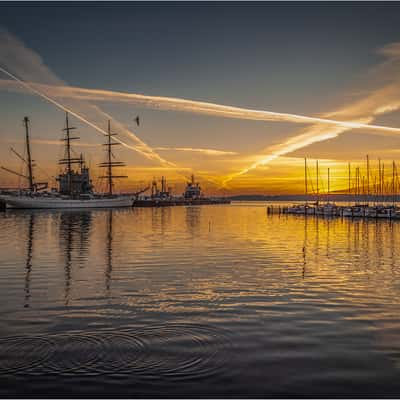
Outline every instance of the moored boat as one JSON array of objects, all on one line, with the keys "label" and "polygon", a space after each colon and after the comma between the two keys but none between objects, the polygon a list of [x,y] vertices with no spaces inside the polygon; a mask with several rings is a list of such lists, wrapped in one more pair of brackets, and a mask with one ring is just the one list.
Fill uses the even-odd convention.
[{"label": "moored boat", "polygon": [[160,207],[175,206],[198,205],[231,204],[230,200],[225,198],[209,197],[204,197],[201,190],[199,183],[195,181],[194,175],[192,175],[190,180],[187,184],[184,193],[180,196],[172,196],[169,188],[167,188],[165,176],[161,178],[161,190],[159,191],[157,187],[157,181],[153,179],[151,194],[151,196],[144,196],[136,198],[133,203],[134,207]]},{"label": "moored boat", "polygon": [[86,165],[82,154],[78,157],[73,156],[70,141],[80,139],[76,137],[71,137],[71,131],[76,128],[69,126],[68,112],[66,115],[66,127],[62,130],[66,133],[63,139],[65,143],[65,153],[59,164],[65,166],[65,170],[59,174],[56,179],[59,187],[47,191],[48,184],[36,182],[33,174],[34,166],[31,156],[29,128],[29,119],[24,117],[26,140],[26,147],[27,159],[21,156],[14,150],[13,151],[25,164],[27,168],[27,175],[20,174],[7,168],[1,167],[5,170],[25,178],[29,184],[27,189],[0,194],[0,199],[6,202],[6,207],[11,208],[38,209],[61,209],[127,207],[133,206],[133,197],[129,195],[118,195],[113,192],[113,179],[127,177],[119,175],[113,175],[113,167],[123,167],[125,163],[112,160],[111,146],[119,143],[113,141],[109,120],[106,146],[107,154],[107,160],[98,166],[106,169],[106,173],[101,178],[107,179],[108,192],[104,194],[94,193],[92,182],[90,178],[89,169]]},{"label": "moored boat", "polygon": [[41,195],[23,194],[14,195],[12,194],[6,194],[0,196],[5,201],[8,208],[33,209],[60,209],[95,208],[127,207],[133,206],[133,200],[131,196],[103,196],[97,195],[81,196],[77,198],[73,198],[40,194]]}]

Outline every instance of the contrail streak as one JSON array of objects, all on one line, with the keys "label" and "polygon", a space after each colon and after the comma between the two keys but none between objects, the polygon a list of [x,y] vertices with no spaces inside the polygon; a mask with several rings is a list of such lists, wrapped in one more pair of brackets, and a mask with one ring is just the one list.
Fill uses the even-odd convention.
[{"label": "contrail streak", "polygon": [[[55,145],[59,146],[61,141],[57,140],[51,140],[45,139],[35,138],[30,140],[31,143],[47,145]],[[79,144],[71,142],[70,146],[89,147],[98,147],[102,145],[100,144],[94,144],[82,142],[80,140]],[[2,139],[2,142],[15,143],[25,143],[25,141],[20,139]]]},{"label": "contrail streak", "polygon": [[[183,111],[238,119],[255,120],[289,122],[307,124],[313,124],[318,123],[322,124],[340,126],[350,129],[364,129],[387,132],[400,133],[400,128],[391,127],[379,125],[373,125],[351,121],[345,121],[328,118],[324,118],[295,114],[245,108],[200,101],[187,99],[161,96],[154,96],[139,94],[96,89],[90,89],[75,87],[68,87],[38,84],[30,81],[31,86],[43,87],[45,89],[51,91],[54,97],[63,98],[70,98],[78,100],[121,102],[136,104],[140,104],[150,108],[163,109],[177,111]],[[3,80],[3,85],[8,86]]]},{"label": "contrail streak", "polygon": [[238,155],[238,153],[233,151],[227,151],[211,149],[200,148],[182,147],[153,147],[154,150],[161,151],[175,151],[190,152],[201,153],[212,156],[227,155]]},{"label": "contrail streak", "polygon": [[341,126],[331,127],[327,132],[326,128],[317,125],[313,128],[304,133],[293,137],[274,147],[269,149],[270,154],[261,160],[255,162],[249,166],[235,173],[228,175],[223,181],[222,185],[225,186],[233,179],[248,173],[250,171],[260,166],[267,164],[281,156],[288,154],[294,151],[318,142],[328,140],[336,137],[347,130],[348,128]]},{"label": "contrail streak", "polygon": [[[4,69],[5,68],[0,67],[0,71],[1,71],[8,76],[17,82],[30,91],[41,97],[64,111],[68,112],[100,133],[104,135],[108,134],[107,132],[95,124],[80,115],[71,109],[63,105],[40,91],[36,89],[26,82],[20,79],[11,73]],[[128,144],[118,138],[114,136],[112,139],[125,147],[135,151],[143,155],[147,158],[151,158],[148,153],[143,151],[136,147]],[[164,164],[173,166],[174,164],[167,161],[163,159],[154,153],[153,156]]]},{"label": "contrail streak", "polygon": [[[54,105],[63,110],[68,112],[75,117],[93,128],[97,131],[104,135],[109,135],[106,131],[99,127],[98,126],[62,104],[36,89],[26,82],[25,82],[6,70],[0,66],[0,71],[1,71],[13,79],[27,89],[32,92],[43,98]],[[165,160],[156,153],[152,152],[151,156],[146,152],[142,151],[136,147],[130,145],[124,142],[115,136],[111,138],[118,142],[125,147],[135,151],[145,156],[146,158],[158,160],[162,165],[175,168],[179,175],[186,177],[186,168],[181,169],[175,164],[171,162]],[[215,183],[215,181],[210,178],[205,177],[206,180],[210,182]]]},{"label": "contrail streak", "polygon": [[[393,43],[380,50],[381,54],[385,55],[387,59],[372,70],[373,76],[369,75],[370,81],[372,77],[375,82],[382,81],[382,86],[368,92],[367,96],[330,113],[324,115],[329,118],[348,119],[355,120],[364,124],[369,124],[375,120],[378,116],[400,109],[400,82],[398,72],[400,60],[400,43]],[[223,185],[225,185],[234,178],[245,174],[261,165],[265,165],[279,157],[305,147],[311,144],[329,139],[335,138],[349,129],[345,126],[336,126],[326,127],[326,125],[318,124],[302,130],[298,135],[294,136],[280,144],[263,150],[267,155],[256,161],[247,167],[233,174],[227,176],[223,181]],[[380,134],[397,134],[397,130],[387,131],[384,132],[380,131]]]}]

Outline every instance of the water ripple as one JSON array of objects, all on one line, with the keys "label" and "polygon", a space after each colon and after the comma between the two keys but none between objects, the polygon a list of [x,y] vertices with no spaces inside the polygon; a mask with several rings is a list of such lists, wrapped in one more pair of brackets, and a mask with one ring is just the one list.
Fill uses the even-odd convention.
[{"label": "water ripple", "polygon": [[48,363],[49,359],[51,358],[53,345],[51,341],[48,338],[39,336],[29,336],[27,337],[19,336],[0,338],[0,374],[33,373],[34,373],[37,368]]},{"label": "water ripple", "polygon": [[128,374],[144,379],[150,379],[155,376],[181,380],[212,375],[223,368],[227,360],[227,349],[232,345],[227,335],[220,330],[207,326],[192,324],[162,324],[138,329],[126,329],[115,331],[86,332],[69,334],[51,334],[44,336],[10,337],[0,340],[0,374],[40,374],[75,375]]}]

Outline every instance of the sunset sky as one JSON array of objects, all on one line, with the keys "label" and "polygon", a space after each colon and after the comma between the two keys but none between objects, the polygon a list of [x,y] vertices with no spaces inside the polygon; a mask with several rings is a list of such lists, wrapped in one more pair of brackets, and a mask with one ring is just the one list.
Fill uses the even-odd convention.
[{"label": "sunset sky", "polygon": [[[310,175],[314,178],[315,160],[320,159],[320,175],[325,189],[327,168],[330,167],[333,191],[347,188],[347,163],[365,168],[365,155],[369,154],[374,170],[380,157],[389,177],[392,159],[400,162],[400,3],[205,3],[181,4],[143,3],[49,4],[35,5],[2,2],[0,6],[0,67],[9,74],[0,71],[0,157],[2,165],[21,171],[19,160],[9,152],[10,145],[23,152],[23,116],[30,116],[34,158],[38,166],[34,174],[38,180],[52,180],[58,171],[57,161],[63,154],[58,141],[62,135],[66,108],[72,112],[71,121],[78,129],[81,140],[75,152],[85,152],[96,184],[99,171],[97,164],[104,156],[100,143],[109,118],[123,145],[116,151],[118,158],[126,162],[129,179],[116,186],[122,190],[138,189],[153,178],[165,175],[176,192],[181,193],[186,178],[194,172],[207,194],[278,194],[303,192],[304,156],[309,159]],[[0,187],[16,185],[20,179],[3,171],[0,175]],[[343,122],[374,124],[376,128],[346,126]],[[322,118],[330,121],[307,120],[301,117]],[[140,115],[140,126],[135,126],[134,117]],[[29,86],[22,86],[12,76],[24,81]],[[385,130],[381,126],[399,129]]]}]

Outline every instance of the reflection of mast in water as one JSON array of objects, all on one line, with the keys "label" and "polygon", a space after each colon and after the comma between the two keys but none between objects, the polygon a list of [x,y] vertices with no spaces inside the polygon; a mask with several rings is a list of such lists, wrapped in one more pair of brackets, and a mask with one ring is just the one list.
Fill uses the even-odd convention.
[{"label": "reflection of mast in water", "polygon": [[329,257],[330,243],[330,222],[331,222],[329,218],[325,220],[326,226],[326,236],[327,234],[326,243],[326,257],[330,258]]},{"label": "reflection of mast in water", "polygon": [[[88,239],[90,230],[91,218],[91,212],[83,212],[71,213],[67,212],[61,214],[60,227],[60,233],[61,239],[64,243],[64,255],[65,259],[64,264],[65,290],[64,295],[65,305],[68,305],[70,298],[71,281],[72,275],[73,253],[74,248],[78,248],[79,252],[79,258],[85,260],[87,259],[89,241]],[[76,239],[78,239],[78,244],[76,244]]]},{"label": "reflection of mast in water", "polygon": [[390,246],[391,270],[392,274],[394,273],[396,265],[395,249],[396,249],[395,229],[395,225],[392,220],[390,223],[389,229],[390,231]]},{"label": "reflection of mast in water", "polygon": [[314,252],[317,265],[319,265],[319,253],[320,247],[319,249],[320,244],[319,237],[320,232],[319,231],[320,218],[314,218],[315,224],[315,248]]},{"label": "reflection of mast in water", "polygon": [[89,244],[89,232],[91,224],[91,220],[92,216],[90,212],[85,212],[80,214],[79,223],[79,255],[81,259],[85,259],[87,255]]},{"label": "reflection of mast in water", "polygon": [[[352,254],[351,231],[351,223],[354,221],[349,221],[348,219],[345,221],[344,222],[342,218],[342,223],[345,223],[347,227],[347,256],[350,261]],[[349,269],[350,271],[351,267],[351,263],[348,263]]]},{"label": "reflection of mast in water", "polygon": [[307,224],[308,218],[303,218],[304,222],[304,235],[303,250],[302,248],[303,254],[303,263],[302,276],[303,280],[305,278],[306,266],[307,245]]},{"label": "reflection of mast in water", "polygon": [[64,297],[65,305],[68,305],[69,301],[71,274],[72,249],[72,223],[71,219],[67,219],[67,221],[63,222],[63,214],[61,217],[61,227],[65,229],[65,234],[64,239],[66,244],[65,249],[65,266],[64,270],[65,282],[65,292]]},{"label": "reflection of mast in water", "polygon": [[24,307],[29,307],[30,297],[31,297],[30,290],[30,277],[32,268],[33,246],[34,224],[35,223],[34,219],[35,215],[31,213],[29,221],[28,233],[27,248],[26,266],[25,283],[25,296]]},{"label": "reflection of mast in water", "polygon": [[379,263],[382,263],[383,258],[384,254],[384,246],[388,245],[387,244],[383,239],[382,230],[383,225],[382,222],[377,220],[375,224],[375,233],[376,251],[377,259]]},{"label": "reflection of mast in water", "polygon": [[365,264],[364,268],[366,267],[368,268],[370,264],[370,260],[371,260],[369,252],[370,252],[370,237],[369,233],[370,227],[370,222],[365,220],[363,220],[361,226],[361,234],[362,242],[361,249],[360,251],[362,255],[362,259],[365,260]]},{"label": "reflection of mast in water", "polygon": [[105,281],[106,289],[108,296],[110,293],[110,285],[112,273],[112,251],[113,229],[113,214],[112,210],[109,210],[108,216],[107,235],[106,258],[106,262]]}]

